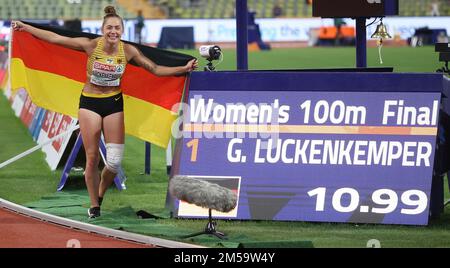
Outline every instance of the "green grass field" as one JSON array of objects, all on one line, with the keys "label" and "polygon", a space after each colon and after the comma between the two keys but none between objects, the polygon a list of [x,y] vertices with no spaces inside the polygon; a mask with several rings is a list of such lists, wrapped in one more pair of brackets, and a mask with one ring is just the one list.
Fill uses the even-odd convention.
[{"label": "green grass field", "polygon": [[[354,68],[356,65],[356,49],[345,47],[340,48],[324,47],[317,47],[315,48],[285,49],[275,49],[270,51],[252,52],[249,53],[249,69],[254,70],[287,69],[312,69],[335,68]],[[379,63],[378,48],[368,48],[367,53],[367,59],[368,67],[394,67],[394,72],[434,72],[444,64],[438,62],[438,53],[434,52],[434,47],[429,46],[416,48],[408,47],[386,47],[382,49],[383,64]],[[233,50],[224,50],[224,62],[217,66],[217,70],[236,70],[236,52]],[[192,55],[198,57],[197,51],[181,51]],[[206,61],[202,58],[200,61],[200,66],[206,65]]]},{"label": "green grass field", "polygon": [[[369,239],[378,239],[383,247],[450,247],[450,208],[446,208],[445,212],[440,219],[432,220],[428,227],[385,225],[290,222],[252,221],[219,221],[219,230],[231,234],[241,234],[259,241],[294,241],[303,240],[312,241],[315,247],[365,247]],[[104,210],[112,210],[130,205],[136,211],[141,209],[151,212],[158,212],[164,209],[168,180],[165,163],[165,151],[152,146],[152,175],[143,175],[144,165],[144,142],[132,137],[127,137],[125,156],[123,165],[127,178],[127,190],[120,192],[113,188],[108,192],[104,204]],[[61,169],[54,172],[50,171],[41,152],[36,153],[0,170],[0,197],[21,204],[38,200],[43,196],[54,193],[61,174]],[[304,49],[288,49],[249,53],[249,69],[291,69],[355,67],[355,50],[351,48],[306,48]],[[3,94],[0,98],[0,163],[35,145],[28,131],[14,115]],[[433,72],[441,66],[432,47],[420,48],[384,48],[384,66],[392,66],[396,72]],[[207,222],[202,220],[166,219],[157,221],[168,226],[187,228],[193,232],[201,231]],[[219,70],[234,70],[236,63],[235,51],[225,50],[225,61],[216,68]],[[82,179],[71,177],[66,191],[84,191],[85,187]],[[368,49],[368,62],[370,67],[382,67],[377,61],[378,53],[376,49]],[[196,51],[182,51],[196,56]],[[446,198],[449,198],[447,183],[445,189]],[[201,59],[200,66],[204,65],[205,61]]]}]

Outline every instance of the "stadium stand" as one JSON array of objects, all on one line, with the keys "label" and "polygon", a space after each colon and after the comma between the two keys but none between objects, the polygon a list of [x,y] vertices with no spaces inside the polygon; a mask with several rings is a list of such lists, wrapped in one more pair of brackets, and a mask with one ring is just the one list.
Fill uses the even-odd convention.
[{"label": "stadium stand", "polygon": [[[167,11],[167,17],[172,18],[234,18],[234,12],[235,0],[149,0],[149,4],[157,6],[165,6]],[[280,5],[283,11],[282,17],[290,18],[297,17],[312,17],[312,5],[307,5],[305,0],[248,0],[248,4],[249,10],[256,12],[257,16],[267,18],[273,17],[272,10],[275,4]],[[437,0],[399,0],[400,12],[400,16],[431,16],[431,3]],[[439,0],[440,16],[450,16],[450,0]]]},{"label": "stadium stand", "polygon": [[117,4],[118,4],[124,8],[130,13],[133,14],[137,14],[139,10],[142,11],[142,14],[144,18],[150,18],[155,19],[166,18],[165,13],[160,8],[156,6],[151,4],[151,2],[143,0],[117,0]]},{"label": "stadium stand", "polygon": [[[233,18],[235,15],[234,8],[235,4],[235,0],[152,0],[148,1],[153,5],[160,6],[167,6],[168,13],[167,16],[171,18]],[[281,7],[283,11],[283,17],[297,17],[303,15],[298,11],[303,9],[304,0],[248,0],[248,6],[249,10],[256,12],[258,17],[272,17],[272,9],[277,2]],[[311,7],[308,5],[308,15],[311,16]]]},{"label": "stadium stand", "polygon": [[118,4],[116,0],[98,0],[94,1],[82,0],[2,0],[2,4],[0,6],[0,18],[9,19],[43,19],[47,20],[58,19],[64,19],[64,20],[77,18],[82,19],[98,19],[104,16],[103,8],[108,5],[113,5],[117,7],[119,13],[125,18],[134,18],[136,14],[127,10],[122,6]]},{"label": "stadium stand", "polygon": [[[400,12],[400,16],[431,16],[432,3],[437,1],[435,0],[418,0],[414,1],[408,0],[399,0]],[[450,0],[438,0],[439,6],[440,14],[444,16],[450,16]]]},{"label": "stadium stand", "polygon": [[[103,8],[107,5],[113,5],[117,7],[119,12],[124,18],[131,19],[135,18],[137,10],[142,10],[144,17],[148,19],[167,18],[233,18],[235,15],[234,9],[235,5],[235,0],[97,0],[93,1],[89,0],[1,0],[0,11],[0,18],[5,19],[65,19],[100,19],[103,15]],[[248,0],[248,6],[250,11],[256,12],[256,18],[269,18],[273,17],[272,10],[277,3],[281,8],[283,12],[281,17],[289,18],[300,17],[312,17],[312,6],[306,4],[309,0]],[[399,0],[400,10],[400,16],[431,16],[431,4],[437,0]],[[438,0],[439,4],[440,16],[450,16],[450,0]]]}]

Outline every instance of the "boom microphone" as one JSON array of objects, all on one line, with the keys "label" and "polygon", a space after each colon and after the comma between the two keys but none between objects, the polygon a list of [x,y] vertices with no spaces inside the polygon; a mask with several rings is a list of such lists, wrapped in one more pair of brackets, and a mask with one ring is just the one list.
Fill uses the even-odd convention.
[{"label": "boom microphone", "polygon": [[217,184],[198,179],[190,178],[186,176],[175,176],[170,180],[169,187],[169,191],[173,197],[174,196],[180,200],[205,208],[213,209],[222,212],[229,212],[235,208],[237,204],[237,195],[232,191]]}]

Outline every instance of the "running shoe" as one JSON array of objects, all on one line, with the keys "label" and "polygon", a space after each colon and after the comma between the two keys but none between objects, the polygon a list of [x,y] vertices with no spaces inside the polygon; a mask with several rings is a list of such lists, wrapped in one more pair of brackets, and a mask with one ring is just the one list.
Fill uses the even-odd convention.
[{"label": "running shoe", "polygon": [[88,217],[91,219],[96,218],[100,216],[100,207],[92,207],[94,208],[89,208],[88,211]]}]

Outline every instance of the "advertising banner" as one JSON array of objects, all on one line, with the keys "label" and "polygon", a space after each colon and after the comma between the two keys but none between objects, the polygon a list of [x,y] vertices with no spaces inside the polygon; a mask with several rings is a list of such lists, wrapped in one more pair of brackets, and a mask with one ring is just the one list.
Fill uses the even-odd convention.
[{"label": "advertising banner", "polygon": [[[202,43],[236,42],[236,23],[235,19],[171,19],[169,20],[146,20],[142,38],[144,43],[150,43],[155,44],[159,41],[163,27],[194,27],[194,38],[195,42]],[[305,42],[310,40],[311,36],[311,29],[335,25],[333,19],[309,18],[260,18],[255,21],[259,25],[263,42]],[[388,33],[393,37],[397,36],[404,40],[412,37],[417,29],[421,28],[438,29],[446,29],[447,33],[450,33],[450,17],[386,17],[383,21],[387,28]],[[101,29],[102,21],[82,21],[83,31],[97,34],[101,33]],[[125,32],[123,38],[124,40],[135,41],[134,30],[134,21],[130,20],[125,22]],[[367,27],[367,37],[369,40],[376,29],[377,23]],[[355,27],[355,20],[348,17],[345,21],[347,26]],[[370,24],[370,19],[366,24]]]},{"label": "advertising banner", "polygon": [[[40,144],[45,142],[60,134],[65,132],[77,125],[78,120],[69,116],[49,111],[45,111],[42,115],[40,123],[41,127],[38,136],[38,143]],[[72,134],[69,134],[65,136],[44,147],[42,149],[46,155],[46,160],[52,170],[56,169],[63,155]]]},{"label": "advertising banner", "polygon": [[[25,90],[18,90],[13,97],[11,105],[17,117],[19,117],[24,124],[28,129],[34,140],[39,144],[43,144],[53,137],[62,133],[77,125],[77,119],[64,115],[46,110],[37,106],[33,103]],[[55,170],[57,168],[66,148],[72,134],[69,134],[43,147],[42,150],[46,155],[46,160],[51,170]]]}]

